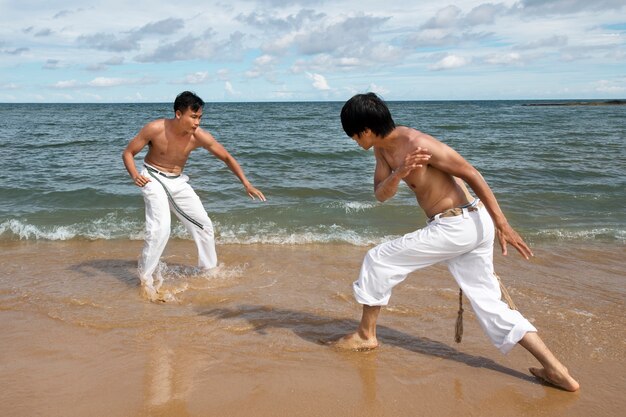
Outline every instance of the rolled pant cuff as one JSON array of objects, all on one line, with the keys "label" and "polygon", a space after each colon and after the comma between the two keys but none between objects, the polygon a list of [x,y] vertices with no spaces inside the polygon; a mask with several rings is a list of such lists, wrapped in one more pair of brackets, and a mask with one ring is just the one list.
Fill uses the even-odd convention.
[{"label": "rolled pant cuff", "polygon": [[529,332],[537,332],[536,328],[526,320],[525,321],[517,324],[511,330],[500,345],[495,344],[498,349],[505,355],[512,350],[519,341]]},{"label": "rolled pant cuff", "polygon": [[360,304],[371,306],[386,306],[390,299],[391,294],[388,295],[381,298],[376,298],[367,293],[358,285],[358,280],[353,285],[353,291],[356,301]]}]

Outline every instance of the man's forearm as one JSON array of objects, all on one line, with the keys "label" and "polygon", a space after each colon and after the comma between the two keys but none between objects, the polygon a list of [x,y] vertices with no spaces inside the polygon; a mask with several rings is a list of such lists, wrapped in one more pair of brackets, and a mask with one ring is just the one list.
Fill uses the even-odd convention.
[{"label": "man's forearm", "polygon": [[378,201],[383,202],[393,197],[396,193],[400,182],[402,178],[398,175],[396,171],[392,171],[390,175],[383,181],[378,184],[375,189],[375,195]]},{"label": "man's forearm", "polygon": [[496,227],[499,228],[509,223],[501,209],[493,192],[482,176],[477,170],[475,174],[470,177],[463,179],[472,189],[478,198],[482,201],[493,220]]},{"label": "man's forearm", "polygon": [[242,184],[246,187],[250,185],[250,183],[244,173],[242,168],[234,158],[230,157],[225,160],[225,162],[228,167],[235,176],[240,180]]},{"label": "man's forearm", "polygon": [[134,155],[128,152],[124,152],[122,156],[123,162],[127,171],[132,179],[135,179],[139,174],[139,173],[136,168],[134,160]]}]

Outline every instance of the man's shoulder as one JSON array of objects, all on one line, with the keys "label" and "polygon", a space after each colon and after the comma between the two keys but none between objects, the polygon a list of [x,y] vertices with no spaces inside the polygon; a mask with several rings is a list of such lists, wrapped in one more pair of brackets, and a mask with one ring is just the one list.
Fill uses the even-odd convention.
[{"label": "man's shoulder", "polygon": [[423,146],[427,144],[432,141],[437,141],[437,139],[430,135],[414,128],[405,127],[403,134],[408,140],[418,145],[419,146]]},{"label": "man's shoulder", "polygon": [[193,134],[193,137],[199,142],[203,145],[211,144],[212,143],[216,141],[212,134],[208,131],[200,127],[199,126]]},{"label": "man's shoulder", "polygon": [[152,140],[159,136],[163,135],[165,131],[165,119],[158,119],[149,122],[144,125],[139,134],[139,136],[143,137],[148,140]]},{"label": "man's shoulder", "polygon": [[157,119],[147,123],[144,127],[144,129],[152,131],[163,131],[165,128],[166,119]]}]

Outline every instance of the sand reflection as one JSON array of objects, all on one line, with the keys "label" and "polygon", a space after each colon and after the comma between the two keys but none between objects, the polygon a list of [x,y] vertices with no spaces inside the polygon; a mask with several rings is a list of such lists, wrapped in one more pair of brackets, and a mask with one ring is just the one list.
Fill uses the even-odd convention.
[{"label": "sand reflection", "polygon": [[152,416],[164,415],[179,416],[183,417],[192,415],[188,408],[196,377],[196,372],[206,364],[207,360],[205,355],[196,354],[188,348],[178,346],[164,339],[153,341],[146,366],[145,385],[144,391],[145,395],[144,408],[147,413]]}]

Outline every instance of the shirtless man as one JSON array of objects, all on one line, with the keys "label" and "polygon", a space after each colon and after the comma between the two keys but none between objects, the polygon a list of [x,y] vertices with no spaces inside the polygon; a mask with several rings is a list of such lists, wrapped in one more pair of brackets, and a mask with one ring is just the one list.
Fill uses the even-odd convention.
[{"label": "shirtless man", "polygon": [[[192,150],[202,147],[224,162],[242,183],[250,198],[265,201],[263,193],[251,185],[237,161],[228,152],[210,133],[199,127],[203,112],[204,102],[196,94],[186,91],[177,96],[174,105],[175,116],[171,119],[159,119],[146,124],[130,142],[121,155],[125,166],[134,183],[141,188],[145,203],[146,233],[144,246],[138,268],[140,281],[145,295],[152,301],[161,299],[159,292],[163,279],[157,270],[158,262],[169,238],[171,221],[170,210],[174,212],[193,237],[198,249],[199,267],[207,269],[217,266],[217,258],[214,241],[214,233],[212,223],[199,198],[188,183],[189,177],[181,173]],[[135,166],[134,158],[147,144],[149,148],[141,172]]]},{"label": "shirtless man", "polygon": [[[493,268],[493,239],[497,235],[503,254],[507,255],[507,244],[513,245],[526,259],[534,255],[521,237],[512,229],[500,208],[493,193],[479,172],[454,150],[429,135],[407,127],[396,126],[385,103],[373,93],[356,95],[345,104],[341,112],[341,119],[344,131],[365,150],[373,147],[376,163],[374,178],[375,197],[382,203],[396,194],[400,181],[404,181],[414,192],[418,203],[429,219],[426,227],[369,250],[363,262],[359,278],[353,285],[355,298],[363,306],[362,319],[355,333],[347,335],[335,342],[336,347],[354,350],[377,348],[376,325],[381,306],[388,304],[393,287],[403,281],[410,272],[444,261],[469,300],[484,331],[496,347],[506,354],[518,343],[530,352],[541,364],[543,368],[529,368],[532,374],[548,383],[569,391],[578,391],[579,385],[539,338],[537,331],[518,311],[512,310],[500,299],[501,293]],[[475,200],[466,189],[466,182],[479,198]]]}]

